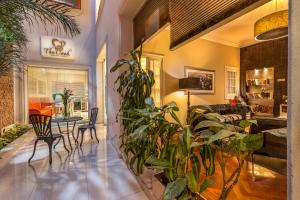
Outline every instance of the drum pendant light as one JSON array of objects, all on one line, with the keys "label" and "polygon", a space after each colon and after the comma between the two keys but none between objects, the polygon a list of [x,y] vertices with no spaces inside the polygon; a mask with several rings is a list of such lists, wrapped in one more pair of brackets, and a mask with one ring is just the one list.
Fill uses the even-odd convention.
[{"label": "drum pendant light", "polygon": [[282,38],[288,36],[288,10],[282,10],[284,11],[279,11],[266,16],[260,19],[255,23],[254,30],[255,39],[260,41],[264,41],[277,39]]}]

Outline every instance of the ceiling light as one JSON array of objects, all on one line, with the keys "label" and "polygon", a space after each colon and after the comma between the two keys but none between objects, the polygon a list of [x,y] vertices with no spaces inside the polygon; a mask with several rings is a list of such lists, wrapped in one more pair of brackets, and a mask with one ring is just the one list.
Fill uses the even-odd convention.
[{"label": "ceiling light", "polygon": [[288,36],[288,10],[282,10],[284,11],[279,11],[266,16],[258,20],[255,24],[254,31],[256,41],[257,40],[265,41],[268,40],[272,40],[282,38]]}]

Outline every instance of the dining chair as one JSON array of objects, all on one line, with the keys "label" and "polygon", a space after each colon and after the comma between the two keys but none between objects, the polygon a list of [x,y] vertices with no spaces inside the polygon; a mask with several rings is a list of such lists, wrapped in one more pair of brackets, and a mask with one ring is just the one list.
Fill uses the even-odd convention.
[{"label": "dining chair", "polygon": [[37,146],[38,141],[42,140],[48,144],[49,150],[49,160],[50,166],[52,163],[52,146],[55,140],[61,138],[63,141],[64,147],[68,153],[70,153],[66,146],[64,138],[62,134],[58,133],[52,133],[51,124],[52,117],[47,115],[34,114],[29,116],[31,122],[33,127],[36,134],[36,138],[34,144],[34,148],[33,153],[29,160],[28,161],[29,164],[31,160],[34,157],[36,149],[36,144]]},{"label": "dining chair", "polygon": [[92,140],[93,139],[92,132],[93,129],[94,131],[95,137],[98,143],[99,143],[99,139],[97,137],[96,128],[95,126],[97,118],[98,112],[98,108],[96,107],[94,108],[91,109],[91,110],[89,123],[87,124],[82,125],[78,126],[78,132],[76,142],[78,143],[79,134],[81,134],[81,141],[80,146],[82,146],[84,135],[85,132],[88,128],[90,131],[90,135]]}]

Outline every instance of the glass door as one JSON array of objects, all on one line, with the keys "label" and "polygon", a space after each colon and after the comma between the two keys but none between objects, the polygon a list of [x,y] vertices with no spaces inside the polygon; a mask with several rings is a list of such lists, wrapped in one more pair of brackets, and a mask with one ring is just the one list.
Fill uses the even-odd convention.
[{"label": "glass door", "polygon": [[63,114],[63,105],[61,96],[58,94],[63,93],[65,88],[71,90],[72,94],[69,105],[70,116],[80,116],[84,118],[84,119],[88,119],[89,102],[88,89],[88,71],[84,70],[57,69],[55,68],[30,67],[28,69],[28,104],[29,114],[42,114],[49,115],[53,117],[61,117]]}]

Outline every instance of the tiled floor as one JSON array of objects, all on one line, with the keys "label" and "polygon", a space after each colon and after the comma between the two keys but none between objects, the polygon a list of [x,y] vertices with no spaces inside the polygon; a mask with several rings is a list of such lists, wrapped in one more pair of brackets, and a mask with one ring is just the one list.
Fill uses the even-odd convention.
[{"label": "tiled floor", "polygon": [[26,163],[32,152],[34,135],[33,133],[27,134],[16,140],[10,147],[0,153],[0,200],[24,200],[28,199],[37,200],[78,200],[97,200],[147,200],[147,198],[133,175],[129,171],[112,146],[109,141],[105,141],[106,128],[100,125],[97,129],[100,141],[99,145],[95,140],[90,140],[89,134],[86,134],[84,144],[82,149],[77,147],[72,153],[68,155],[61,144],[57,146],[53,154],[53,162],[52,167],[49,166],[48,159],[48,148],[44,142],[39,142],[35,156],[31,162],[31,166]]}]

